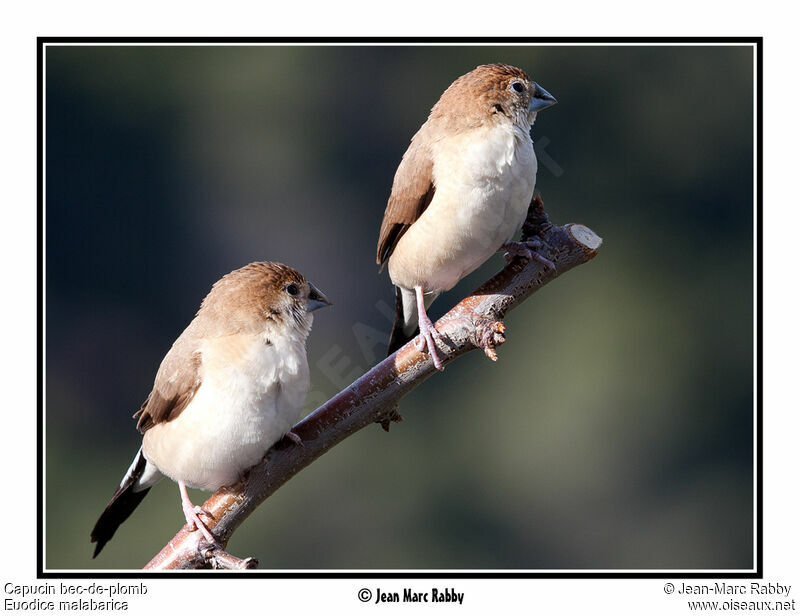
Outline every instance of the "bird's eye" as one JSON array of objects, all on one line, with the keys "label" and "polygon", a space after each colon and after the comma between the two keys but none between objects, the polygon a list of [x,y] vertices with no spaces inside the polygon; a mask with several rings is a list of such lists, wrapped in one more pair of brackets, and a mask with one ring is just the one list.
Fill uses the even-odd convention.
[{"label": "bird's eye", "polygon": [[516,81],[511,82],[510,86],[515,92],[520,93],[524,92],[525,88],[522,82],[517,80],[514,80]]},{"label": "bird's eye", "polygon": [[295,296],[299,293],[299,289],[297,285],[293,283],[289,283],[285,288],[286,292],[291,296]]}]

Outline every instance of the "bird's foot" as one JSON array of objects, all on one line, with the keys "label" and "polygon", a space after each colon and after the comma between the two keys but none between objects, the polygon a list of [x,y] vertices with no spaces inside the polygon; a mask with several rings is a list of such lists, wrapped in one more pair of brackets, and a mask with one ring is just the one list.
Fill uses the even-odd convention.
[{"label": "bird's foot", "polygon": [[179,487],[181,494],[182,508],[189,531],[200,530],[206,540],[215,546],[219,545],[216,539],[203,521],[199,517],[200,514],[213,518],[211,514],[199,506],[195,506],[189,499],[185,484],[179,481]]},{"label": "bird's foot", "polygon": [[515,257],[520,256],[529,260],[533,259],[544,265],[551,270],[555,270],[556,266],[551,260],[541,254],[540,251],[545,249],[544,243],[539,238],[532,238],[527,240],[516,242],[518,241],[505,242],[500,249],[506,251],[504,255],[507,261],[511,261]]},{"label": "bird's foot", "polygon": [[192,506],[190,502],[189,507],[184,507],[183,510],[187,525],[190,531],[200,530],[206,540],[214,545],[219,545],[216,539],[204,522],[200,519],[199,514],[204,514],[211,517],[209,513],[198,506]]},{"label": "bird's foot", "polygon": [[198,505],[193,506],[193,512],[199,515],[204,515],[208,517],[213,519],[213,518],[212,514]]},{"label": "bird's foot", "polygon": [[300,436],[293,432],[294,431],[288,431],[285,436],[295,444],[299,446],[303,446],[303,442]]},{"label": "bird's foot", "polygon": [[430,355],[436,369],[440,371],[444,370],[443,363],[437,352],[436,341],[444,342],[444,336],[435,329],[435,327],[425,313],[420,314],[419,325],[420,333],[416,340],[415,345],[418,351],[423,352],[427,350]]}]

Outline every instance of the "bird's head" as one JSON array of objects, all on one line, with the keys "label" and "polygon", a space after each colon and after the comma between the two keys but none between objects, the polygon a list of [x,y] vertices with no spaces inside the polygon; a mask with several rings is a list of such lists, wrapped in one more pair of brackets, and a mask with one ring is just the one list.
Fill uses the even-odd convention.
[{"label": "bird's head", "polygon": [[311,327],[313,311],[332,304],[327,297],[301,274],[292,268],[280,263],[270,262],[254,262],[231,272],[214,284],[211,291],[203,301],[198,316],[205,316],[216,322],[223,323],[226,330],[232,333],[242,331],[264,331],[289,334],[296,332],[306,336]]},{"label": "bird's head", "polygon": [[557,103],[555,98],[543,88],[529,78],[527,74],[519,68],[505,64],[480,65],[470,72],[458,78],[443,94],[432,110],[431,117],[451,120],[466,126],[479,125],[491,120],[502,121],[506,118],[527,131],[533,123],[538,112]]}]

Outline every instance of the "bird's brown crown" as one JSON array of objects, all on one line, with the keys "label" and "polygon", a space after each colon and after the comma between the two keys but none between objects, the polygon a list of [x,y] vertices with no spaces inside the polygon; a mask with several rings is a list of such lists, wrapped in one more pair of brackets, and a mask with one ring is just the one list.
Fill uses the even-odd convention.
[{"label": "bird's brown crown", "polygon": [[470,126],[484,122],[494,114],[502,114],[513,121],[526,119],[528,106],[534,93],[533,82],[523,70],[507,64],[497,63],[479,66],[454,81],[445,91],[431,110],[430,120],[455,126]]},{"label": "bird's brown crown", "polygon": [[292,268],[283,264],[274,262],[254,262],[227,274],[215,283],[201,305],[198,316],[223,325],[226,331],[238,331],[258,327],[266,320],[282,321],[287,314],[305,314],[305,303],[308,297],[310,287],[303,275]]}]

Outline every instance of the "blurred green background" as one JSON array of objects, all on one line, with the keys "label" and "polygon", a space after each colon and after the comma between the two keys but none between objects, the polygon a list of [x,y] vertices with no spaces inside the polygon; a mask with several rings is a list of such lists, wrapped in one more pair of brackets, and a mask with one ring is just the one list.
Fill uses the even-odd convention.
[{"label": "blurred green background", "polygon": [[[649,46],[49,46],[46,57],[46,569],[140,568],[182,525],[178,489],[170,480],[157,486],[94,562],[88,534],[141,443],[131,417],[149,391],[159,362],[218,277],[253,260],[278,260],[296,267],[329,295],[336,307],[318,313],[308,347],[312,376],[309,411],[381,358],[391,324],[382,311],[393,304],[392,286],[373,264],[377,234],[397,163],[436,99],[454,79],[479,64],[498,61],[519,65],[560,101],[540,115],[533,131],[540,162],[537,186],[555,223],[583,222],[605,239],[599,258],[556,280],[508,317],[508,338],[496,365],[474,352],[417,388],[400,406],[406,420],[386,434],[376,425],[348,439],[294,478],[258,509],[232,537],[230,552],[259,558],[262,568],[549,568],[753,568],[753,51],[751,47]],[[432,306],[436,318],[503,265],[499,255]]]}]

